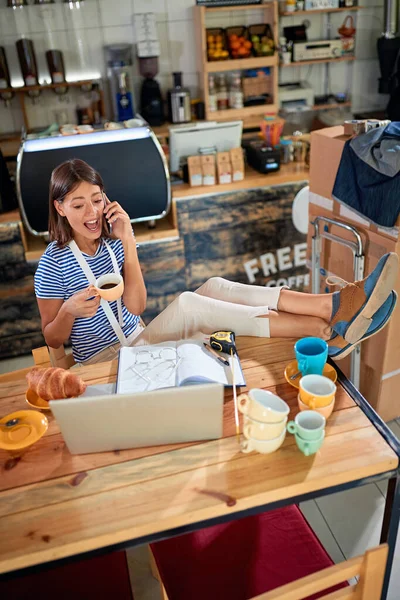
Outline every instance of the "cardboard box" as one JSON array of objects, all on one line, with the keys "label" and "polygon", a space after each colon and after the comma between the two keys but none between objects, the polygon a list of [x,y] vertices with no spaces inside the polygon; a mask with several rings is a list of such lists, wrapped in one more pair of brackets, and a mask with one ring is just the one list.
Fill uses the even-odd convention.
[{"label": "cardboard box", "polygon": [[226,184],[232,182],[232,168],[231,163],[230,156],[229,152],[221,152],[217,154],[217,164],[218,180],[219,184]]},{"label": "cardboard box", "polygon": [[203,185],[215,185],[216,181],[215,163],[215,159],[214,155],[204,155],[200,157],[201,161],[203,181]]},{"label": "cardboard box", "polygon": [[232,181],[242,181],[244,178],[244,165],[243,148],[234,148],[230,150],[230,156],[232,168]]},{"label": "cardboard box", "polygon": [[[324,216],[354,226],[362,238],[365,259],[364,272],[365,276],[373,270],[381,256],[389,252],[395,252],[400,255],[399,227],[384,228],[374,225],[350,209],[332,199],[332,191],[344,144],[349,137],[343,136],[343,127],[334,127],[311,133],[310,193],[309,216],[310,223],[317,216]],[[360,391],[385,421],[400,417],[400,399],[396,393],[400,386],[400,308],[397,306],[387,327],[378,334],[361,345],[361,366]],[[350,249],[337,243],[322,239],[321,250],[321,293],[333,291],[326,287],[325,280],[328,275],[336,275],[347,281],[354,281],[353,255]],[[354,241],[354,235],[336,226],[330,226],[329,231],[345,239]],[[314,227],[310,224],[308,234],[308,249],[307,262],[311,267],[311,252]],[[350,356],[337,363],[346,375],[350,375]],[[394,288],[400,296],[400,274]]]},{"label": "cardboard box", "polygon": [[191,187],[200,186],[203,184],[203,178],[202,167],[201,163],[200,156],[190,156],[187,161],[188,163],[189,183]]}]

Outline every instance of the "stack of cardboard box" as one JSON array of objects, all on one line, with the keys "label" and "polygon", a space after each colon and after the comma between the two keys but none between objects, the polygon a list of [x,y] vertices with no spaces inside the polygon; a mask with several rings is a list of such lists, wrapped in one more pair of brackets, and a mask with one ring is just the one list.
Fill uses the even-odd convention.
[{"label": "stack of cardboard box", "polygon": [[[344,145],[350,138],[344,135],[344,126],[340,126],[316,131],[311,134],[310,188],[309,223],[317,216],[325,216],[353,226],[357,229],[363,241],[365,260],[364,275],[371,272],[381,257],[388,252],[400,253],[399,229],[400,218],[394,228],[388,229],[372,224],[349,208],[332,199],[332,192]],[[397,306],[387,327],[378,334],[363,343],[361,347],[361,364],[360,391],[383,418],[389,420],[400,416],[400,308]],[[350,249],[336,243],[323,239],[321,258],[321,292],[332,291],[326,288],[325,277],[329,275],[336,275],[348,281],[354,281],[353,256]],[[354,235],[332,225],[328,231],[343,238],[354,241]],[[308,234],[308,260],[311,265],[311,241],[315,228],[310,224]],[[350,360],[349,356],[337,365],[349,376]],[[400,295],[400,274],[394,290]]]}]

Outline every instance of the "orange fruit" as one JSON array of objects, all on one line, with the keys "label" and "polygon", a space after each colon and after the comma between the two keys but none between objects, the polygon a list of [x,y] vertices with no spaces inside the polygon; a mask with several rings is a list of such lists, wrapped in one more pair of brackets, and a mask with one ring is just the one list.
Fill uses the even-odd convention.
[{"label": "orange fruit", "polygon": [[247,49],[251,49],[252,45],[252,43],[251,42],[247,40],[246,42],[245,40],[244,47]]}]

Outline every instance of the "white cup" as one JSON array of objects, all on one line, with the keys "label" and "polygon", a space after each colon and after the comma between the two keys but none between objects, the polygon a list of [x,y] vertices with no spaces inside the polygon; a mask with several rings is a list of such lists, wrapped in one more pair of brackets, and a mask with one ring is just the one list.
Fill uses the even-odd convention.
[{"label": "white cup", "polygon": [[267,423],[251,419],[250,417],[245,416],[244,419],[243,433],[246,438],[252,438],[258,440],[271,440],[280,436],[285,429],[286,429],[287,417],[286,417],[281,421],[274,423]]},{"label": "white cup", "polygon": [[277,423],[284,420],[289,415],[289,406],[281,398],[269,391],[261,389],[251,389],[248,394],[241,394],[238,399],[238,407],[242,414],[246,415],[252,419],[266,423]]},{"label": "white cup", "polygon": [[243,453],[248,453],[254,450],[260,453],[264,454],[268,454],[273,452],[277,450],[282,444],[285,438],[286,430],[284,430],[281,435],[275,438],[268,440],[259,440],[251,438],[249,439],[244,439],[241,444],[241,449]]}]

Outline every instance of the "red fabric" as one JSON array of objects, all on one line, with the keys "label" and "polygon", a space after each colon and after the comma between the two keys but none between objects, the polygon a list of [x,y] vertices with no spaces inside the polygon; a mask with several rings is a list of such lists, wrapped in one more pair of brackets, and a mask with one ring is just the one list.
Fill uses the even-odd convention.
[{"label": "red fabric", "polygon": [[110,554],[58,567],[22,577],[0,582],[0,598],[15,600],[87,600],[91,599],[102,600],[133,600],[125,552],[116,552]]},{"label": "red fabric", "polygon": [[241,600],[245,600],[330,566],[332,561],[310,527],[297,506],[293,505],[288,507],[201,530],[194,533],[152,544],[151,547],[169,600]]}]

